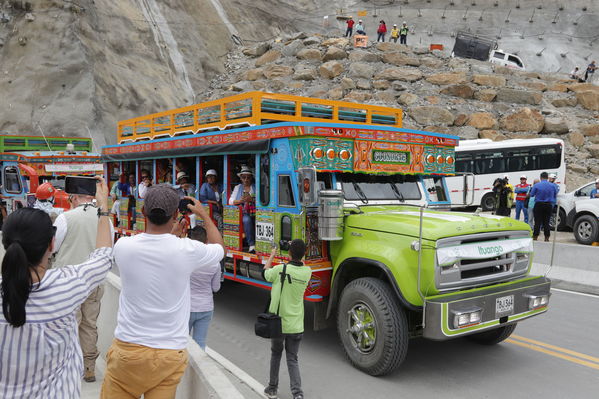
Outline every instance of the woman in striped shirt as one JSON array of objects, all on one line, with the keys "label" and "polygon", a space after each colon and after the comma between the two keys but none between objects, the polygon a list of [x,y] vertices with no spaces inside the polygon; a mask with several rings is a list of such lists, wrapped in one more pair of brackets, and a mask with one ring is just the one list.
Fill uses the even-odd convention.
[{"label": "woman in striped shirt", "polygon": [[103,180],[99,177],[96,196],[99,218],[96,249],[83,264],[48,270],[48,259],[52,253],[55,230],[49,216],[43,211],[28,208],[16,210],[5,221],[2,231],[2,242],[6,252],[2,262],[1,293],[2,314],[0,314],[0,398],[79,398],[83,368],[82,355],[78,340],[78,324],[76,318],[76,311],[92,290],[102,282],[111,267],[111,241],[107,203],[108,190]]}]

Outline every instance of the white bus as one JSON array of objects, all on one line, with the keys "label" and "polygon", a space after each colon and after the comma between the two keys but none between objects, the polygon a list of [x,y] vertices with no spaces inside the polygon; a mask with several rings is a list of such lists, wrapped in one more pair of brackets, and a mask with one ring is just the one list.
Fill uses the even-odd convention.
[{"label": "white bus", "polygon": [[[472,187],[472,178],[466,179],[464,176],[454,176],[446,179],[453,207],[463,207],[475,198],[471,206],[476,207],[480,206],[484,210],[490,210],[494,208],[495,197],[492,192],[493,183],[496,179],[508,175],[509,183],[513,186],[520,183],[520,176],[526,175],[528,184],[532,184],[534,179],[538,179],[541,172],[555,173],[557,177],[556,182],[560,187],[560,192],[565,192],[565,174],[564,145],[563,140],[550,138],[541,138],[537,139],[515,139],[495,142],[489,139],[469,140],[460,141],[456,151],[456,173],[474,174],[474,187]],[[465,178],[468,185],[464,184]]]}]

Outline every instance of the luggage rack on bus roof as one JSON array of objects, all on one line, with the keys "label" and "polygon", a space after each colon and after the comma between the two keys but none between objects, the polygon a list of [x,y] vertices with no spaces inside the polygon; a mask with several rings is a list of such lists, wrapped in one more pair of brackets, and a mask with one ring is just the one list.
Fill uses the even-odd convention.
[{"label": "luggage rack on bus roof", "polygon": [[121,121],[118,125],[118,143],[143,141],[164,137],[169,137],[242,127],[261,125],[278,122],[312,122],[345,123],[402,127],[402,110],[394,108],[288,95],[259,92],[249,92],[216,100]]}]

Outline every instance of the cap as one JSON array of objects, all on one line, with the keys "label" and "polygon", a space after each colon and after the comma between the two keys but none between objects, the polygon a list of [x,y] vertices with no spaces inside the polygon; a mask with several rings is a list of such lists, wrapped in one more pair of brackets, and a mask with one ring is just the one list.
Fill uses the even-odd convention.
[{"label": "cap", "polygon": [[526,175],[522,175],[521,174],[520,179],[527,179],[527,176]]},{"label": "cap", "polygon": [[143,209],[146,216],[155,210],[162,210],[167,215],[172,215],[177,209],[180,201],[178,192],[168,184],[159,184],[148,187],[144,200]]},{"label": "cap", "polygon": [[555,173],[551,173],[547,176],[550,178],[554,178],[554,180],[557,176]]},{"label": "cap", "polygon": [[357,21],[361,23],[363,21],[361,20]]},{"label": "cap", "polygon": [[405,25],[408,23],[405,21],[402,23]]},{"label": "cap", "polygon": [[397,24],[393,24],[393,26],[397,26]]},{"label": "cap", "polygon": [[244,165],[241,168],[240,172],[237,174],[239,177],[244,174],[249,174],[253,176],[253,171],[248,166]]},{"label": "cap", "polygon": [[217,174],[216,170],[212,169],[211,169],[206,172],[205,176],[217,176]]},{"label": "cap", "polygon": [[36,198],[40,200],[47,200],[53,197],[54,197],[56,191],[52,184],[48,182],[41,184],[37,189],[35,195]]},{"label": "cap", "polygon": [[189,178],[189,177],[185,172],[181,171],[179,172],[178,172],[176,176],[176,180],[178,181],[183,178]]}]

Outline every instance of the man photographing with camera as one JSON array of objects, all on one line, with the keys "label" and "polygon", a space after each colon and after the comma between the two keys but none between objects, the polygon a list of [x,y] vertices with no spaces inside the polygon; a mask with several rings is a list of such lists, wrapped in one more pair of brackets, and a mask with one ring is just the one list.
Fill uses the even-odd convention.
[{"label": "man photographing with camera", "polygon": [[107,354],[107,368],[101,394],[102,399],[129,397],[139,397],[174,398],[177,386],[188,363],[186,349],[189,331],[190,295],[190,275],[196,270],[209,267],[221,261],[225,253],[224,242],[218,230],[199,201],[191,197],[184,198],[191,201],[186,207],[203,221],[206,229],[208,244],[186,238],[179,238],[183,224],[178,222],[180,200],[177,191],[167,184],[148,186],[143,211],[147,221],[146,232],[119,239],[114,248],[114,260],[119,269],[122,283],[115,338]]}]

